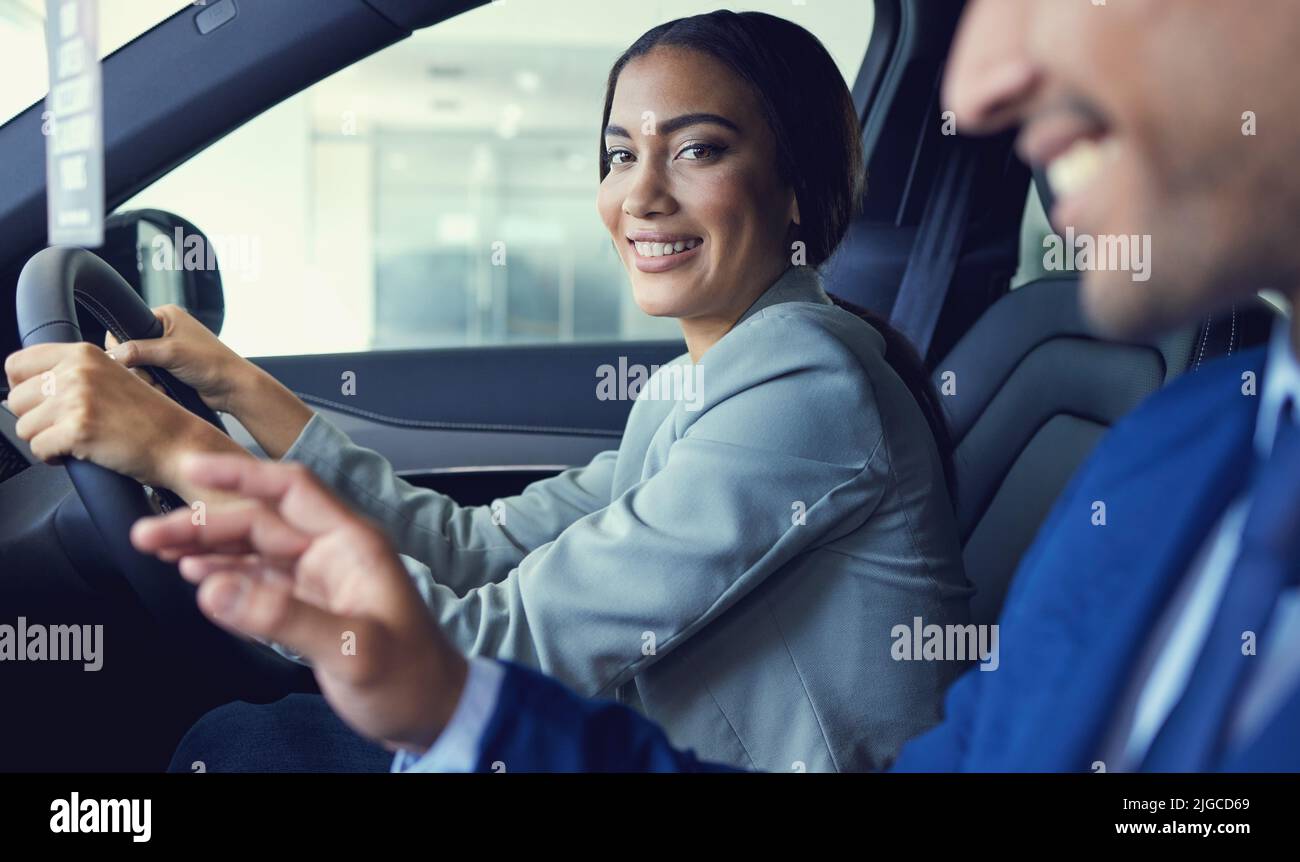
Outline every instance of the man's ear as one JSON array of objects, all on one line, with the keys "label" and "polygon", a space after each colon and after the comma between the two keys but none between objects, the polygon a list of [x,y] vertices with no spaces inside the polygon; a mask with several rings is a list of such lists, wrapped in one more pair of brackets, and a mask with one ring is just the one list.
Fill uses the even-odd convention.
[{"label": "man's ear", "polygon": [[791,192],[789,214],[788,220],[798,227],[801,223],[801,219],[797,197],[793,192]]}]

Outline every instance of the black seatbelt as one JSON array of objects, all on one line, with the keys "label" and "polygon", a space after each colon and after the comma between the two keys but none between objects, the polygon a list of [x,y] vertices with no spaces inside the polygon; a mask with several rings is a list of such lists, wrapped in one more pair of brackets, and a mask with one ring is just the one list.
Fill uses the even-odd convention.
[{"label": "black seatbelt", "polygon": [[977,142],[953,138],[953,145],[943,163],[925,207],[909,257],[907,267],[894,303],[890,323],[906,336],[922,357],[926,356],[955,273],[965,238],[975,176],[979,162],[980,147]]}]

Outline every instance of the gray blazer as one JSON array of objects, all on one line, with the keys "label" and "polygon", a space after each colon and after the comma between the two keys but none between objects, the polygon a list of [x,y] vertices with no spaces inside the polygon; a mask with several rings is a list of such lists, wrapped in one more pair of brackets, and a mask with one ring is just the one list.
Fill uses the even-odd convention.
[{"label": "gray blazer", "polygon": [[692,747],[704,758],[767,771],[866,770],[887,765],[903,742],[939,720],[942,693],[962,667],[955,661],[894,661],[891,632],[895,625],[967,623],[970,587],[963,573],[956,528],[935,445],[919,408],[883,356],[884,340],[872,326],[831,304],[814,269],[792,266],[692,368],[687,355],[663,367],[654,377],[686,373],[699,391],[663,385],[633,405],[620,447],[486,507],[467,507],[399,479],[383,456],[355,445],[318,414],[286,455],[309,466],[357,508],[386,526],[400,552],[420,562],[410,566],[433,613],[463,651],[532,665],[588,696],[617,696],[661,724],[677,746]]}]

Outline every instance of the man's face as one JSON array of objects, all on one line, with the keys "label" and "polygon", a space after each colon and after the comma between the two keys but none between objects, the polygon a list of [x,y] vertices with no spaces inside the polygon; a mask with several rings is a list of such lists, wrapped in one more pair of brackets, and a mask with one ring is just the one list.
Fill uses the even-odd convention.
[{"label": "man's face", "polygon": [[1052,217],[1055,226],[1098,239],[1123,235],[1150,238],[1149,281],[1136,281],[1131,271],[1088,271],[1084,276],[1084,308],[1102,330],[1119,336],[1146,333],[1192,322],[1262,287],[1295,294],[1300,278],[1300,124],[1300,9],[1294,0],[1108,0],[970,0],[944,80],[944,98],[961,132],[980,134],[1021,124],[1018,148],[1023,159],[1046,168],[1058,198]]}]

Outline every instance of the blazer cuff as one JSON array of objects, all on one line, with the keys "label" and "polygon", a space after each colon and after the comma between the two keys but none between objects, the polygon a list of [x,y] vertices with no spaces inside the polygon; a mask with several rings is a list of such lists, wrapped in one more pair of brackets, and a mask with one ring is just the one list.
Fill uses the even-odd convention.
[{"label": "blazer cuff", "polygon": [[317,412],[314,413],[293,443],[280,459],[282,461],[296,461],[310,465],[314,461],[322,459],[332,463],[335,459],[330,457],[331,453],[338,453],[342,447],[350,442],[343,433]]}]

